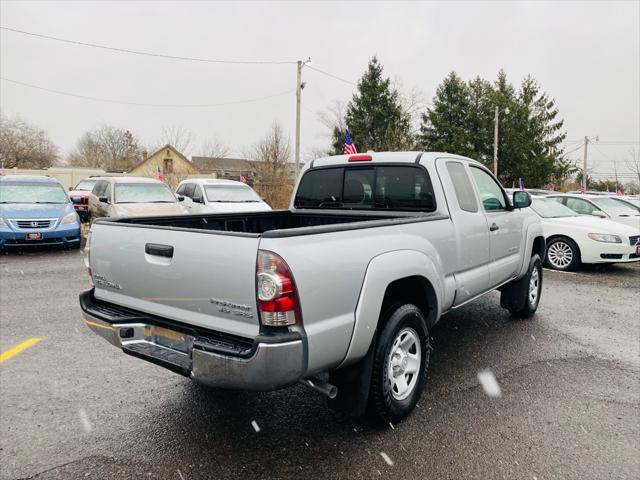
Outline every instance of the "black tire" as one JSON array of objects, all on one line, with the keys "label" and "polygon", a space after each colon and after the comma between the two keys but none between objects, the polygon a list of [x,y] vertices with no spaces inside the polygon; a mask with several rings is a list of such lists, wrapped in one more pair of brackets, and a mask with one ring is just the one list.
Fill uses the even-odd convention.
[{"label": "black tire", "polygon": [[[412,304],[403,304],[390,308],[381,319],[382,329],[377,340],[374,354],[372,376],[369,398],[369,412],[376,419],[383,422],[397,422],[410,414],[419,400],[425,385],[431,349],[426,321],[422,313],[418,307]],[[408,391],[400,393],[394,379],[402,376],[407,383]],[[407,336],[413,336],[407,344],[406,352],[398,353],[398,338],[407,339]],[[415,373],[404,373],[405,369],[409,370],[412,357],[414,364],[418,363],[419,367]],[[401,372],[390,379],[389,372],[390,368],[394,368],[389,362],[397,363],[395,372]],[[419,360],[415,357],[419,352]]]},{"label": "black tire", "polygon": [[528,270],[524,277],[507,285],[502,291],[501,298],[501,303],[502,307],[508,309],[511,314],[516,318],[529,318],[533,316],[538,308],[542,291],[543,272],[542,267],[542,262],[539,255],[535,254],[531,257]]},{"label": "black tire", "polygon": [[579,267],[581,261],[579,248],[574,241],[567,237],[556,237],[549,241],[546,248],[545,263],[549,268],[562,271],[572,271]]}]

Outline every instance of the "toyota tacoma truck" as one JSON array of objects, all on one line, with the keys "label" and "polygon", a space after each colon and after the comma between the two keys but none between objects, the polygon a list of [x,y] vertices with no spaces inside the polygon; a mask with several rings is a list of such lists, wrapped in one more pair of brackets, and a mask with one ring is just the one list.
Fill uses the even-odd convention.
[{"label": "toyota tacoma truck", "polygon": [[431,349],[429,331],[443,315],[495,289],[501,290],[501,305],[517,318],[532,317],[540,302],[545,244],[540,221],[529,207],[531,200],[527,192],[515,191],[510,199],[491,172],[474,160],[446,153],[387,152],[337,156],[313,160],[302,167],[288,210],[138,218],[98,219],[93,223],[84,258],[93,286],[79,296],[85,324],[125,353],[161,366],[215,388],[268,391],[301,383],[327,396],[331,407],[355,416],[369,413],[384,421],[397,421],[411,413],[425,386]]}]

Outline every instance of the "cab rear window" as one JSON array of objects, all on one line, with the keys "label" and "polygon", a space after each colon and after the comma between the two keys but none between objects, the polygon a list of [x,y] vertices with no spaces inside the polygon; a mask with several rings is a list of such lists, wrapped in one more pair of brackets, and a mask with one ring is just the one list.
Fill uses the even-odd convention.
[{"label": "cab rear window", "polygon": [[411,165],[379,165],[362,167],[333,167],[307,171],[301,180],[294,202],[295,208],[330,208],[353,209],[434,211],[436,207],[432,184],[427,172],[424,168]]}]

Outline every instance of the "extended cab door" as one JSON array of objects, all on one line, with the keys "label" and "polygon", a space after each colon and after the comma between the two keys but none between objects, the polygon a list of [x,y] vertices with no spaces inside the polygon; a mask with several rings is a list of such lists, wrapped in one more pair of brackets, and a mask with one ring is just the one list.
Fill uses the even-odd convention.
[{"label": "extended cab door", "polygon": [[520,210],[510,208],[505,191],[494,177],[486,170],[480,166],[470,165],[470,170],[489,226],[490,236],[490,259],[489,268],[491,285],[496,286],[514,277],[521,263],[521,254],[520,250],[523,237],[523,226],[524,216]]},{"label": "extended cab door", "polygon": [[438,172],[447,195],[448,206],[456,234],[457,264],[455,276],[456,280],[456,294],[453,306],[459,305],[489,289],[491,285],[489,269],[490,251],[489,230],[486,217],[477,199],[466,163],[457,159],[439,158],[436,163]]}]

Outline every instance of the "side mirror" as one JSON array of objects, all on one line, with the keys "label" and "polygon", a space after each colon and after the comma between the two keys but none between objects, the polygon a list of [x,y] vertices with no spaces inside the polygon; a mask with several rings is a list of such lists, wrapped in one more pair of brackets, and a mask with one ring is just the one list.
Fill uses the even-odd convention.
[{"label": "side mirror", "polygon": [[195,203],[201,204],[204,203],[202,198],[192,198],[192,202]]},{"label": "side mirror", "polygon": [[180,195],[179,196],[178,194],[177,199],[179,202],[183,202],[185,198],[184,196]]},{"label": "side mirror", "polygon": [[526,208],[530,206],[532,202],[531,197],[528,192],[522,191],[517,191],[513,193],[513,208]]},{"label": "side mirror", "polygon": [[599,210],[594,210],[592,213],[592,215],[600,218],[607,218],[607,216],[603,211]]},{"label": "side mirror", "polygon": [[73,191],[73,186],[71,186],[67,189],[70,191]]},{"label": "side mirror", "polygon": [[100,202],[103,203],[109,203],[108,198],[109,197],[104,196],[100,196],[99,199]]}]

